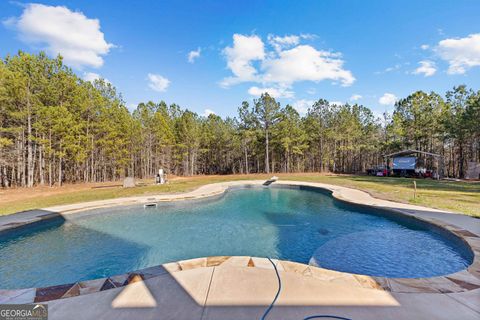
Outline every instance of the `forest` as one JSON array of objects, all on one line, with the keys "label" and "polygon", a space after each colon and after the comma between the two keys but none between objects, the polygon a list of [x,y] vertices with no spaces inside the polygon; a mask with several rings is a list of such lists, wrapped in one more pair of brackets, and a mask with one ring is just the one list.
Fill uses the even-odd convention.
[{"label": "forest", "polygon": [[20,53],[4,58],[0,64],[0,187],[32,187],[38,185],[61,185],[67,183],[111,181],[128,176],[147,178],[154,176],[159,168],[164,168],[168,174],[183,175],[242,173],[309,172],[362,173],[370,166],[382,163],[384,154],[408,148],[443,154],[445,176],[459,178],[464,176],[468,161],[480,161],[480,91],[458,85],[442,95],[434,92],[417,91],[396,102],[393,113],[379,118],[366,106],[355,104],[332,104],[320,98],[310,107],[305,115],[301,115],[290,105],[281,106],[274,98],[265,93],[260,98],[239,103],[237,116],[224,118],[211,114],[206,118],[176,104],[167,104],[163,101],[140,103],[132,112],[127,108],[120,93],[108,82],[102,80],[84,81],[62,62],[62,57],[50,58],[43,54]]}]

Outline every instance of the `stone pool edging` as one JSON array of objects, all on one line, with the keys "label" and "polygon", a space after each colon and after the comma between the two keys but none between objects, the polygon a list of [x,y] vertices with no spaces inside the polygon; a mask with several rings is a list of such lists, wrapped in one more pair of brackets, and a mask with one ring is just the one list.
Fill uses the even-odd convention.
[{"label": "stone pool edging", "polygon": [[[437,218],[419,216],[414,210],[442,213],[440,210],[376,199],[366,192],[354,189],[326,184],[296,181],[279,181],[274,184],[289,186],[302,186],[318,188],[331,192],[332,196],[338,200],[400,213],[429,223],[447,230],[459,238],[469,246],[474,255],[473,263],[466,269],[449,275],[426,278],[391,278],[360,275],[330,270],[295,262],[274,260],[280,272],[293,272],[331,282],[338,282],[370,289],[407,293],[452,293],[468,291],[480,288],[480,237],[474,233]],[[48,287],[5,290],[0,289],[0,303],[27,303],[42,302],[92,293],[120,287],[139,281],[145,280],[168,273],[176,272],[201,267],[222,266],[274,268],[266,258],[227,256],[225,257],[209,257],[192,259],[164,264],[110,277]],[[247,187],[259,186],[265,181],[255,180],[241,180],[206,185],[187,193],[121,198],[53,207],[14,214],[0,218],[0,232],[20,227],[43,220],[87,210],[117,206],[170,201],[199,199],[224,194],[230,187]]]}]

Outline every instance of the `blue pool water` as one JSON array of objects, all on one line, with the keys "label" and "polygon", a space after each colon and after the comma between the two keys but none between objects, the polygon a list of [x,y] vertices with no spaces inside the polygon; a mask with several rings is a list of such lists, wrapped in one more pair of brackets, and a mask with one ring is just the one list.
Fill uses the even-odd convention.
[{"label": "blue pool water", "polygon": [[353,273],[392,277],[427,277],[448,274],[464,269],[473,261],[472,253],[459,239],[433,226],[400,215],[347,204],[333,199],[327,192],[309,189],[271,187],[233,190],[216,199],[164,203],[155,208],[144,208],[140,206],[104,209],[71,215],[67,220],[59,218],[0,234],[0,288],[19,288],[47,286],[109,276],[168,262],[198,257],[221,255],[242,255],[270,257],[318,265],[326,268]]}]

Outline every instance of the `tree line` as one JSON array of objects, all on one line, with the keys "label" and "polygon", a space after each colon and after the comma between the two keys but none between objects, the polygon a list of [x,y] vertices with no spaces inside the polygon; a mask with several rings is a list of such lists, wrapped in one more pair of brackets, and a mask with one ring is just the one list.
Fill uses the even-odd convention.
[{"label": "tree line", "polygon": [[152,177],[160,167],[174,175],[295,172],[325,172],[352,173],[365,171],[367,167],[383,163],[383,154],[407,148],[443,154],[445,161],[445,174],[451,177],[464,177],[467,161],[480,161],[480,93],[461,85],[447,92],[444,97],[436,93],[416,92],[397,102],[392,114],[377,118],[368,107],[357,104],[332,104],[322,98],[316,101],[302,117],[291,105],[282,106],[266,93],[252,102],[244,101],[238,108],[238,116],[222,118],[213,114],[202,116],[174,104],[149,102],[140,103],[132,113],[126,107],[122,97],[110,83],[102,79],[93,82],[81,80],[71,69],[64,65],[60,56],[54,59],[48,58],[44,53],[34,54],[20,52],[16,55],[4,58],[0,64],[0,183],[1,187],[45,185],[59,185],[63,183],[111,181],[128,176],[143,178]]}]

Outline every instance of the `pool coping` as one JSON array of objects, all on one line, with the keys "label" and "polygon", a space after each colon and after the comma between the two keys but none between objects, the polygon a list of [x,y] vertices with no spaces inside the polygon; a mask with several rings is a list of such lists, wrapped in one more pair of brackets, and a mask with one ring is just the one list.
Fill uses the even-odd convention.
[{"label": "pool coping", "polygon": [[[474,257],[472,264],[465,270],[442,276],[423,278],[393,278],[362,275],[336,271],[295,262],[275,260],[281,272],[295,272],[307,277],[314,277],[329,281],[351,279],[350,283],[364,288],[402,293],[434,293],[443,294],[469,291],[480,288],[480,237],[474,233],[438,218],[420,216],[419,212],[430,212],[452,214],[448,212],[419,206],[398,203],[374,198],[366,192],[355,189],[325,184],[299,181],[276,181],[277,185],[311,187],[329,191],[335,199],[357,205],[368,206],[403,214],[445,229],[460,239],[472,250]],[[13,289],[0,290],[0,303],[28,303],[41,302],[93,293],[124,286],[165,274],[201,267],[228,265],[263,268],[273,268],[266,258],[226,256],[198,258],[168,263],[109,277],[39,288]],[[87,210],[117,206],[185,200],[200,199],[222,194],[233,187],[261,186],[264,180],[241,180],[204,185],[188,193],[121,198],[45,208],[17,213],[0,218],[0,232],[24,226],[61,215],[68,219],[68,215]]]}]

